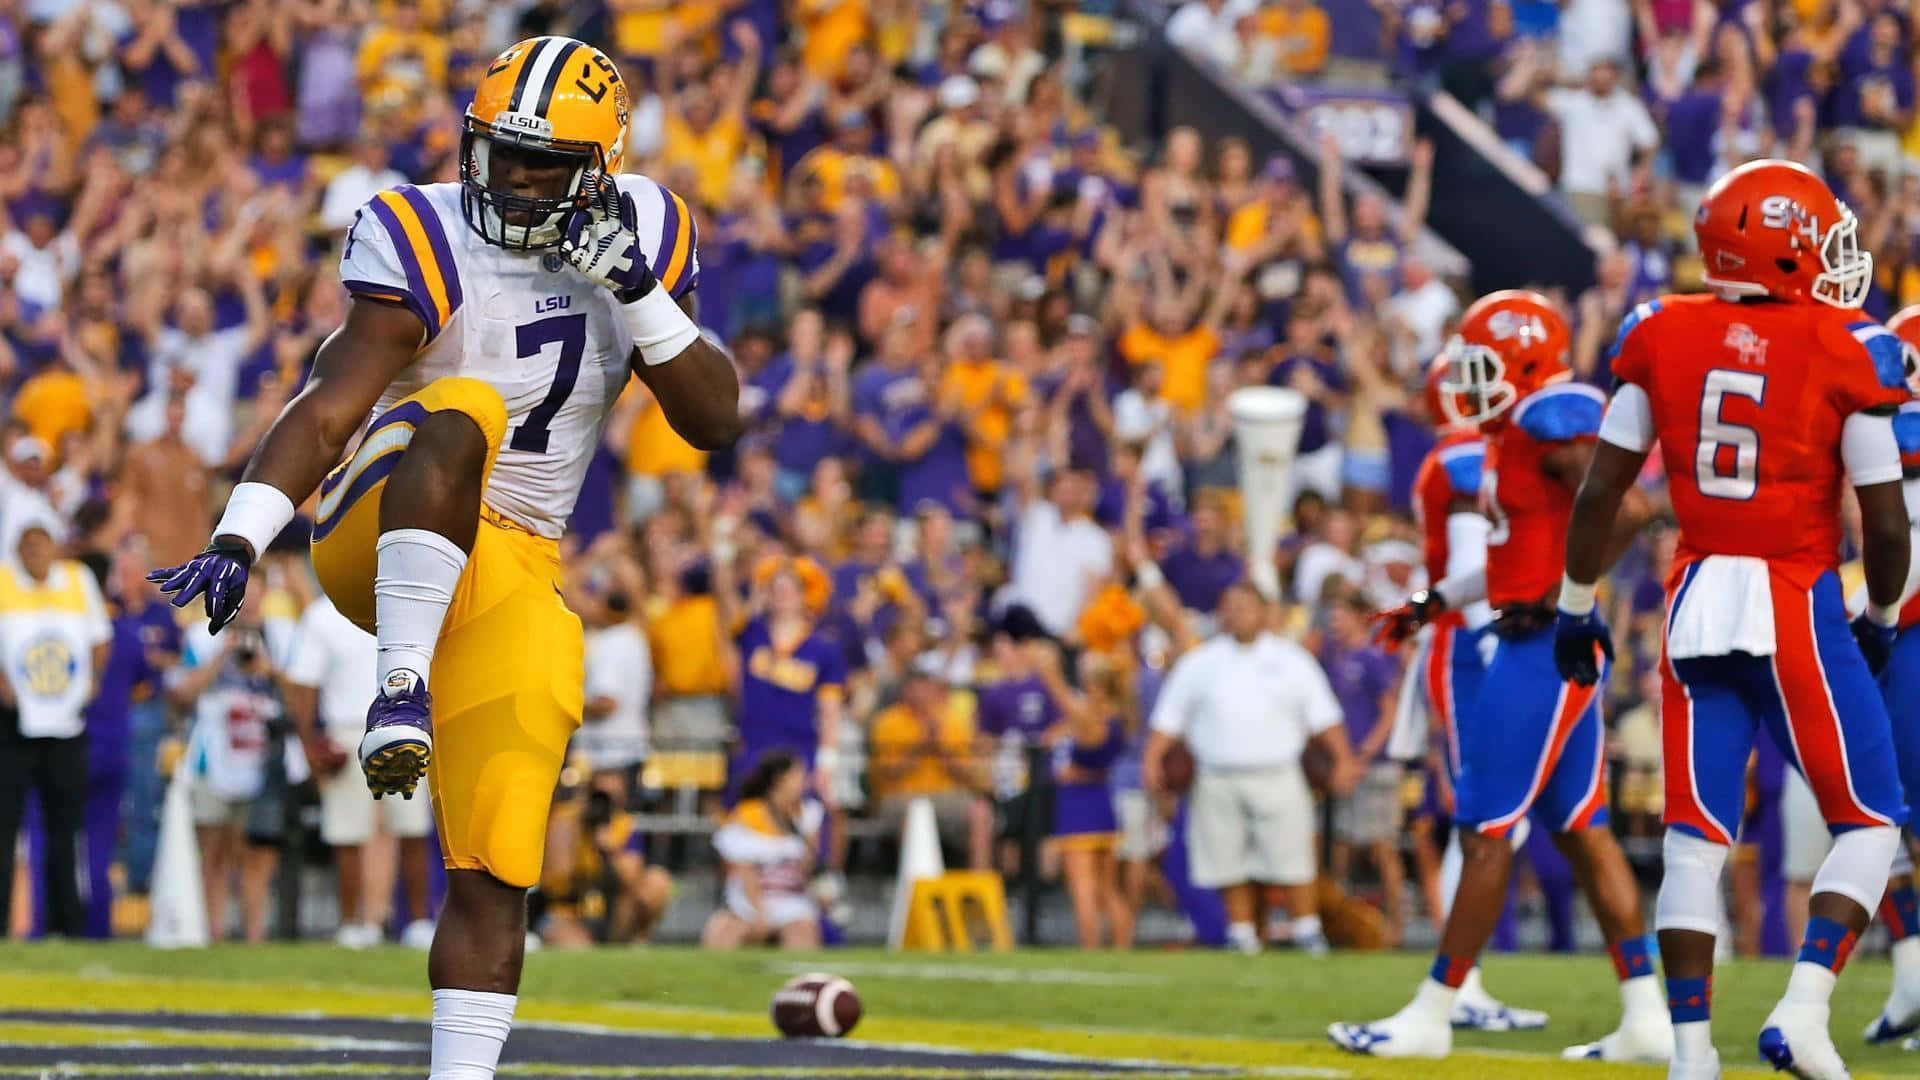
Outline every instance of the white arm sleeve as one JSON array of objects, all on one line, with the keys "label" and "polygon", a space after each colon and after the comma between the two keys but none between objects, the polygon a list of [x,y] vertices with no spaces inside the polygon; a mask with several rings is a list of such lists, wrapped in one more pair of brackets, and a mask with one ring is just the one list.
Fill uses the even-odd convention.
[{"label": "white arm sleeve", "polygon": [[1448,559],[1445,578],[1433,584],[1432,588],[1443,596],[1449,608],[1457,611],[1486,598],[1487,591],[1485,575],[1487,538],[1491,529],[1491,522],[1478,511],[1459,511],[1450,514],[1447,519]]},{"label": "white arm sleeve", "polygon": [[1643,453],[1651,449],[1656,441],[1650,401],[1643,389],[1632,383],[1622,383],[1615,392],[1603,419],[1598,435],[1601,440],[1631,451]]},{"label": "white arm sleeve", "polygon": [[1446,522],[1448,557],[1445,572],[1449,580],[1475,571],[1484,569],[1487,559],[1487,540],[1491,530],[1491,522],[1480,512],[1463,510],[1449,514]]},{"label": "white arm sleeve", "polygon": [[1841,446],[1842,457],[1851,483],[1856,487],[1892,482],[1903,478],[1899,447],[1894,434],[1891,417],[1856,412],[1844,421]]}]

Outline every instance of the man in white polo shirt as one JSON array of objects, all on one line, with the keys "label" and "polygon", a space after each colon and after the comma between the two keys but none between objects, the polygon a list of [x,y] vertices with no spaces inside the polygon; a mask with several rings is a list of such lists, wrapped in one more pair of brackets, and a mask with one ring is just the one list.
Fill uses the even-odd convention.
[{"label": "man in white polo shirt", "polygon": [[402,942],[420,949],[431,943],[433,924],[427,917],[427,836],[433,824],[427,797],[374,799],[351,755],[365,731],[365,687],[377,682],[377,651],[375,638],[349,622],[323,593],[302,614],[286,672],[286,703],[320,788],[322,840],[334,850],[341,913],[335,942],[351,949],[380,944],[393,890],[394,857],[391,843],[369,846],[377,831],[397,840],[412,921],[402,933]]},{"label": "man in white polo shirt", "polygon": [[85,929],[76,855],[86,806],[89,757],[85,732],[85,710],[94,695],[113,635],[104,600],[90,571],[78,561],[57,558],[52,522],[35,518],[16,522],[18,542],[9,559],[0,563],[0,915],[10,911],[16,839],[29,790],[38,791],[47,839],[45,852],[49,928],[56,934],[79,938]]},{"label": "man in white polo shirt", "polygon": [[1310,741],[1324,749],[1332,763],[1330,785],[1339,795],[1350,791],[1360,772],[1342,729],[1342,711],[1317,660],[1303,648],[1266,630],[1267,604],[1255,588],[1243,579],[1223,593],[1217,614],[1223,631],[1179,659],[1170,670],[1152,715],[1142,777],[1149,790],[1163,790],[1164,758],[1175,742],[1184,740],[1197,766],[1186,819],[1191,879],[1196,886],[1220,890],[1227,911],[1229,944],[1245,952],[1258,952],[1261,942],[1254,923],[1257,890],[1264,885],[1287,886],[1293,943],[1315,953],[1326,949],[1315,889],[1318,866],[1315,802],[1300,762]]}]

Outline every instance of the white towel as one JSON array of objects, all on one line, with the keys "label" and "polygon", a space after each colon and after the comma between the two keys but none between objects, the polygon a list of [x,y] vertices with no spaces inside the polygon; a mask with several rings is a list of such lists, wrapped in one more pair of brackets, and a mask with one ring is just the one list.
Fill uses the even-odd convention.
[{"label": "white towel", "polygon": [[1697,564],[1675,610],[1670,613],[1667,644],[1670,656],[1676,659],[1718,656],[1739,653],[1768,657],[1776,653],[1776,636],[1768,561],[1757,557],[1716,555],[1707,557]]},{"label": "white towel", "polygon": [[1390,760],[1411,763],[1420,763],[1427,750],[1431,717],[1430,703],[1425,688],[1425,672],[1435,632],[1434,627],[1423,627],[1413,640],[1417,643],[1403,673],[1398,695],[1393,728],[1385,748],[1385,756]]}]

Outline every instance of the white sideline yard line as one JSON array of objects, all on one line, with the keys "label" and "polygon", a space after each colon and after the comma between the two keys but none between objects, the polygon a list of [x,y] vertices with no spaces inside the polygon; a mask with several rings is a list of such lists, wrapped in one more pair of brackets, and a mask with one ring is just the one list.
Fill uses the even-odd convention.
[{"label": "white sideline yard line", "polygon": [[[949,964],[922,962],[836,962],[829,964],[835,974],[852,977],[903,978],[936,981],[955,981],[999,984],[1012,983],[1031,983],[1100,986],[1144,986],[1165,985],[1168,980],[1162,976],[1078,970],[1069,968],[1007,968],[968,964]],[[767,965],[767,971],[783,974],[805,974],[821,969],[822,960],[810,962],[772,962]]]}]

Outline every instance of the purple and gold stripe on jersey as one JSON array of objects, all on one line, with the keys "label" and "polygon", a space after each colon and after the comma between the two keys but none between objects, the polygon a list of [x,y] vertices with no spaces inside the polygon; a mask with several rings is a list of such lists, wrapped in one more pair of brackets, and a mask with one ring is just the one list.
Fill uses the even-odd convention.
[{"label": "purple and gold stripe on jersey", "polygon": [[379,193],[368,205],[387,232],[408,282],[408,295],[399,299],[425,323],[427,342],[435,338],[462,304],[463,296],[457,264],[442,222],[424,194],[411,184]]},{"label": "purple and gold stripe on jersey", "polygon": [[678,300],[697,285],[698,271],[693,269],[694,253],[697,242],[692,215],[685,201],[664,186],[656,183],[662,199],[663,213],[660,235],[660,248],[655,267],[656,277],[669,294]]}]

